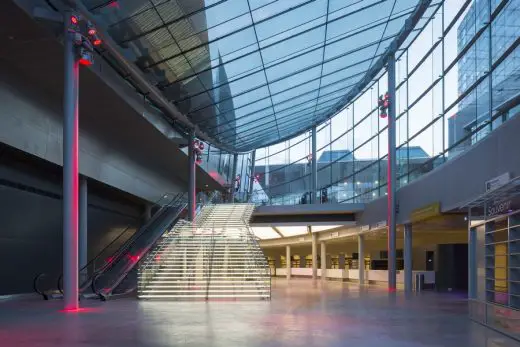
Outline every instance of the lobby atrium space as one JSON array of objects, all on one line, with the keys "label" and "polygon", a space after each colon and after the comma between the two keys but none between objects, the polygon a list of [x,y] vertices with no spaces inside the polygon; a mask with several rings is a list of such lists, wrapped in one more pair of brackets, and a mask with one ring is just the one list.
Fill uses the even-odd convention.
[{"label": "lobby atrium space", "polygon": [[520,0],[2,0],[0,6],[0,261],[0,347],[142,346],[257,346],[520,347],[520,14]]}]

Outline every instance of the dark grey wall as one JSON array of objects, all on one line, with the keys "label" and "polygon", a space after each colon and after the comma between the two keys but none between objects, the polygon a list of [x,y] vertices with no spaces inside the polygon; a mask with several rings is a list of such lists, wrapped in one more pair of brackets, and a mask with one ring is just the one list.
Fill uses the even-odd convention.
[{"label": "dark grey wall", "polygon": [[[5,146],[0,146],[0,265],[0,295],[5,294],[31,292],[33,278],[39,273],[44,272],[54,275],[61,273],[62,263],[62,230],[61,171],[59,167],[39,160],[33,157]],[[93,257],[128,225],[134,230],[141,222],[142,205],[123,193],[112,190],[92,180],[89,184],[88,230],[89,258]]]},{"label": "dark grey wall", "polygon": [[[442,211],[449,211],[457,208],[463,203],[477,197],[485,192],[485,182],[505,172],[510,172],[513,178],[520,175],[520,117],[516,117],[506,122],[473,147],[411,183],[398,190],[396,198],[399,204],[399,213],[397,217],[397,223],[404,223],[408,221],[413,210],[440,201]],[[365,210],[360,217],[360,224],[372,224],[386,219],[386,199],[382,198],[365,205]]]}]

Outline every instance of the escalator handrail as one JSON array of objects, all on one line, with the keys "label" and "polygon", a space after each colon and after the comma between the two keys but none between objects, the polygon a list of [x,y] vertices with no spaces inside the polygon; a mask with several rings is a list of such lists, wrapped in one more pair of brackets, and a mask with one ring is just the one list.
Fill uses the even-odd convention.
[{"label": "escalator handrail", "polygon": [[111,265],[118,261],[122,254],[136,242],[149,228],[159,217],[168,208],[174,205],[180,201],[184,195],[184,193],[179,193],[167,204],[163,205],[146,224],[142,227],[120,247],[115,251],[110,262],[105,262],[102,267],[94,271],[90,277],[82,284],[81,288],[87,288],[91,283],[95,276],[102,273],[108,269]]},{"label": "escalator handrail", "polygon": [[33,280],[33,288],[36,293],[40,295],[45,299],[43,300],[48,300],[48,298],[47,294],[39,289],[38,283],[40,279],[47,276],[47,274],[45,273],[39,273]]},{"label": "escalator handrail", "polygon": [[[90,285],[93,293],[95,293],[98,297],[102,299],[106,299],[106,296],[99,291],[96,285],[96,280],[103,274],[100,272],[93,275]],[[113,291],[119,284],[128,274],[133,269],[141,263],[146,257],[142,256],[132,267],[123,272],[121,276],[115,282],[116,284],[112,286],[111,291]],[[177,216],[172,221],[172,223],[165,231],[171,228],[171,227],[179,217],[183,211],[187,208],[187,203],[183,203],[179,208]],[[214,191],[208,198],[207,204],[213,204],[216,199],[220,198],[220,194],[218,191]],[[164,233],[164,232],[156,238],[142,253],[142,255],[146,254],[150,249],[152,249],[157,242]],[[181,200],[185,195],[183,192],[180,197],[177,201]],[[206,205],[205,203],[200,203],[200,208]],[[202,211],[202,209],[199,209],[198,212]],[[137,236],[136,240],[139,238]]]},{"label": "escalator handrail", "polygon": [[[130,228],[133,224],[128,224],[120,234],[115,238],[106,246],[93,258],[85,265],[81,268],[79,270],[80,273],[87,269],[96,261],[100,258],[103,253],[123,236]],[[164,206],[164,204],[154,215],[154,216],[147,221],[143,227],[144,228],[148,227],[154,220]],[[135,234],[125,241],[125,243],[114,252],[114,257],[119,256],[119,251],[126,246],[126,245],[133,237]],[[63,293],[62,283],[63,273],[58,277],[57,287],[61,294]],[[162,197],[153,203],[152,207],[159,205],[160,201],[164,199],[171,194],[164,194]],[[180,194],[175,194],[172,200],[175,200]],[[92,275],[85,281],[88,282],[92,279]],[[144,217],[146,212],[141,215],[141,217]],[[83,284],[79,287],[85,287],[85,284]],[[104,267],[108,264],[104,264],[103,267]]]},{"label": "escalator handrail", "polygon": [[[169,225],[166,227],[164,232],[159,235],[146,247],[142,250],[142,255],[147,253],[156,243],[159,240],[166,230],[169,230],[172,226],[178,220],[180,215],[187,207],[187,202],[178,206],[178,209],[176,214]],[[141,256],[137,262],[132,266],[124,271],[115,282],[112,286],[111,291],[114,290],[133,268],[139,264],[141,260],[146,257]],[[98,297],[103,298],[105,297],[97,287],[96,284],[96,280],[102,275],[104,271],[102,273],[101,271],[95,273],[90,284],[92,290]],[[134,244],[143,234],[142,232],[134,241]]]}]

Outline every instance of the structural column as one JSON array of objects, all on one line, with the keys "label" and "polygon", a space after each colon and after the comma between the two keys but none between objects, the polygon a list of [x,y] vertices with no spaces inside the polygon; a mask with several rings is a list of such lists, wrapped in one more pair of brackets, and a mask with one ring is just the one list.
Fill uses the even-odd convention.
[{"label": "structural column", "polygon": [[[477,264],[476,259],[477,243],[477,239],[476,228],[471,228],[470,226],[468,233],[468,291],[468,295],[469,299],[477,299]],[[471,223],[471,221],[468,222]]]},{"label": "structural column", "polygon": [[248,198],[249,202],[252,198],[254,186],[255,174],[254,175],[255,169],[255,164],[256,154],[256,150],[254,150],[251,154],[251,161],[250,174],[249,181]]},{"label": "structural column", "polygon": [[365,274],[364,257],[365,259],[364,252],[364,235],[358,235],[358,259],[359,283],[364,285],[365,281]]},{"label": "structural column", "polygon": [[405,224],[404,229],[404,272],[404,284],[405,292],[411,292],[413,289],[413,280],[412,271],[413,267],[412,258],[413,260],[412,251],[413,247],[412,246],[412,224]]},{"label": "structural column", "polygon": [[388,179],[387,205],[388,241],[388,288],[392,291],[396,289],[396,205],[395,194],[396,188],[395,184],[396,180],[396,129],[395,125],[396,121],[396,103],[395,56],[393,53],[389,56],[388,63],[388,92],[389,96],[388,119],[388,171],[387,175]]},{"label": "structural column", "polygon": [[338,265],[339,269],[344,270],[345,268],[345,254],[339,254],[338,257]]},{"label": "structural column", "polygon": [[79,62],[76,55],[76,49],[73,42],[73,34],[68,31],[69,20],[65,20],[64,37],[64,89],[63,104],[64,112],[63,135],[63,274],[64,306],[66,310],[75,310],[79,308],[78,299],[78,225],[79,221],[78,208],[79,162],[78,141],[78,123],[79,119],[78,108],[79,78]]},{"label": "structural column", "polygon": [[299,267],[302,268],[306,268],[306,255],[300,255],[299,261],[300,259]]},{"label": "structural column", "polygon": [[327,266],[326,247],[326,243],[322,241],[321,244],[321,277],[324,281],[327,277]]},{"label": "structural column", "polygon": [[79,258],[80,280],[82,282],[86,280],[88,274],[87,269],[82,269],[87,266],[88,258],[88,186],[86,177],[81,177],[80,181],[79,204]]},{"label": "structural column", "polygon": [[317,188],[318,184],[317,175],[317,160],[316,155],[317,157],[317,150],[316,127],[315,125],[312,129],[311,138],[312,145],[311,162],[311,197],[310,202],[313,203],[318,203],[317,196]]},{"label": "structural column", "polygon": [[231,179],[232,185],[231,183],[230,202],[233,203],[234,203],[235,199],[235,187],[237,182],[236,181],[237,172],[238,158],[238,154],[235,153],[233,157],[232,175]]},{"label": "structural column", "polygon": [[290,279],[291,277],[291,254],[290,245],[287,245],[286,248],[286,275],[287,279]]},{"label": "structural column", "polygon": [[312,233],[312,277],[313,279],[317,279],[317,265],[318,261],[317,256],[317,233]]},{"label": "structural column", "polygon": [[196,176],[196,157],[194,149],[195,135],[195,129],[191,129],[189,137],[189,144],[188,155],[189,167],[188,190],[188,220],[192,222],[195,218],[196,204]]}]

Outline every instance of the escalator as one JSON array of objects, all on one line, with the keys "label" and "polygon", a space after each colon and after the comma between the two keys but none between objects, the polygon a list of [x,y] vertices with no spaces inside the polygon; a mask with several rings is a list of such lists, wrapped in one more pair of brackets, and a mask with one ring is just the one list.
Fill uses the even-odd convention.
[{"label": "escalator", "polygon": [[[109,297],[113,292],[129,274],[135,274],[132,270],[137,269],[137,265],[144,256],[155,244],[166,231],[170,230],[180,217],[187,205],[186,201],[182,200],[160,210],[148,228],[143,233],[139,233],[134,239],[129,246],[119,251],[116,257],[106,264],[102,271],[97,272],[94,276],[81,286],[80,293],[89,291],[88,286],[90,286],[91,292],[103,300]],[[117,294],[127,294],[131,292],[135,289],[136,281],[129,281],[135,284],[126,290]]]},{"label": "escalator", "polygon": [[[135,272],[138,262],[160,238],[168,230],[181,218],[187,207],[185,194],[178,194],[168,199],[163,198],[156,205],[160,208],[149,221],[132,235],[128,235],[129,226],[123,232],[100,252],[97,256],[90,260],[83,268],[79,269],[80,275],[79,293],[81,297],[86,298],[91,297],[105,299],[114,294],[127,294],[135,290],[136,280],[132,281],[132,276]],[[46,300],[53,298],[61,298],[63,294],[62,289],[62,275],[39,274],[34,280],[34,290]],[[126,236],[127,238],[120,247],[114,251],[114,246],[121,243]]]}]

